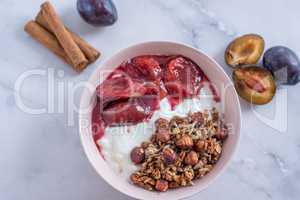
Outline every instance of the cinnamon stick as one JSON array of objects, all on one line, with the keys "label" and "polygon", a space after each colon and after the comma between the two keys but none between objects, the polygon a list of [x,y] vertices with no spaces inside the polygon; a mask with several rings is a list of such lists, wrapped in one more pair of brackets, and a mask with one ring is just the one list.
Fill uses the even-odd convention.
[{"label": "cinnamon stick", "polygon": [[[71,31],[66,27],[65,27],[71,35],[71,36],[75,42],[84,54],[90,63],[94,62],[95,61],[99,58],[100,54],[99,52],[84,40],[79,36],[75,33]],[[53,33],[53,32],[43,16],[41,11],[40,11],[35,19],[37,23],[44,27],[46,29],[50,32]]]},{"label": "cinnamon stick", "polygon": [[37,23],[34,21],[29,21],[25,26],[24,30],[30,35],[44,46],[55,54],[68,64],[72,64],[71,60],[69,59],[64,50],[61,46],[56,38],[49,32]]},{"label": "cinnamon stick", "polygon": [[74,41],[69,32],[67,31],[59,17],[56,13],[53,7],[50,3],[51,2],[46,2],[41,5],[42,10],[41,11],[41,15],[42,15],[59,42],[65,51],[67,55],[71,61],[75,70],[80,71],[84,69],[87,65],[88,61],[83,53]]}]

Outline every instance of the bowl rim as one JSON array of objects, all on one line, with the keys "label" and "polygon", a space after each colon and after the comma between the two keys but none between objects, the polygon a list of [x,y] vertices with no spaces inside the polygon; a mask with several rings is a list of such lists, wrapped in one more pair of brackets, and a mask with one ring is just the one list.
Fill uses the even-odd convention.
[{"label": "bowl rim", "polygon": [[[157,44],[174,45],[174,46],[178,45],[189,49],[199,54],[201,54],[215,66],[229,82],[233,85],[232,81],[221,66],[211,57],[202,51],[191,46],[183,43],[171,41],[148,41],[134,44],[120,50],[105,60],[93,71],[89,77],[87,82],[89,83],[93,82],[96,73],[107,63],[113,58],[117,57],[123,53],[132,49],[137,48],[141,46]],[[144,199],[149,199],[165,198],[158,195],[158,196],[151,198],[140,196],[133,194],[129,191],[118,188],[116,185],[112,184],[108,178],[103,176],[103,175],[97,168],[95,162],[95,158],[91,156],[90,150],[88,145],[89,145],[85,139],[83,132],[83,125],[80,121],[85,119],[86,113],[82,113],[83,103],[86,97],[87,88],[84,88],[81,94],[78,120],[79,124],[79,133],[82,145],[86,156],[96,172],[107,183],[113,188],[122,193],[128,196],[133,198]],[[238,118],[235,131],[236,142],[228,159],[214,176],[209,180],[208,180],[206,185],[201,187],[197,190],[195,190],[189,194],[185,193],[177,196],[176,199],[180,199],[189,197],[194,195],[200,192],[205,189],[211,184],[226,170],[238,148],[240,141],[240,133],[242,125],[242,117],[240,101],[237,93],[235,89],[233,91],[234,95],[233,97],[236,103],[237,109],[237,118]],[[166,193],[157,193],[160,194],[168,194]],[[146,192],[150,192],[145,190],[144,190]]]}]

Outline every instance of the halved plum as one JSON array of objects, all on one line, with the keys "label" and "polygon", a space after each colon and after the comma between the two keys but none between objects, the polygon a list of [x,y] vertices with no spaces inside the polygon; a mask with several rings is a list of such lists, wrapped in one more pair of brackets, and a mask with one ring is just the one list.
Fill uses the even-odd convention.
[{"label": "halved plum", "polygon": [[225,60],[228,65],[234,68],[235,67],[245,65],[256,64],[259,60],[263,53],[265,44],[264,39],[260,36],[256,34],[246,34],[233,40],[228,46],[225,52]]},{"label": "halved plum", "polygon": [[255,66],[250,66],[248,67],[240,68],[240,67],[235,69],[233,73],[233,78],[235,86],[236,89],[238,93],[242,98],[251,103],[259,105],[265,104],[271,101],[275,94],[276,90],[276,86],[273,77],[269,71],[263,68]]}]

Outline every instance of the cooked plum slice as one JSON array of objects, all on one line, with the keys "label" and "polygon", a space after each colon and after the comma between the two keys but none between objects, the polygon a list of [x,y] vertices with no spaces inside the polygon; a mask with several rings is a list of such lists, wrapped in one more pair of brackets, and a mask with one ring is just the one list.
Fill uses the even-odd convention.
[{"label": "cooked plum slice", "polygon": [[104,81],[102,84],[97,87],[97,97],[98,95],[100,101],[103,108],[110,102],[115,101],[121,99],[126,99],[134,97],[142,96],[145,94],[146,90],[142,83],[137,82],[133,82],[129,77],[121,76],[116,76],[118,77],[113,77]]},{"label": "cooked plum slice", "polygon": [[143,96],[132,98],[125,100],[116,101],[108,105],[102,113],[103,120],[107,126],[114,126],[128,124],[136,124],[144,121],[148,119],[152,116],[153,112],[159,109],[159,103],[160,99],[159,96],[159,92],[156,87],[147,87],[146,92]]},{"label": "cooked plum slice", "polygon": [[153,83],[157,85],[157,87],[160,87],[160,99],[164,98],[167,94],[166,88],[164,87],[163,78],[163,70],[160,65],[163,65],[162,59],[158,59],[161,57],[155,56],[139,56],[132,59],[132,60],[128,62],[123,65],[123,69],[126,74],[134,80],[136,81],[136,80],[145,82],[149,83]]},{"label": "cooked plum slice", "polygon": [[105,109],[102,114],[103,118],[103,119],[107,125],[108,126],[114,126],[128,124],[134,124],[144,120],[146,117],[145,111],[140,107],[137,105],[135,99],[134,101],[122,102],[120,102],[116,104]]},{"label": "cooked plum slice", "polygon": [[[202,81],[204,81],[204,74],[201,70],[196,64],[189,60],[183,57],[180,56],[176,58],[171,60],[167,65],[167,67],[164,80],[165,81],[165,85],[169,95],[181,95],[183,96],[179,98],[191,98],[197,95],[202,86]],[[178,98],[180,97],[175,97]]]},{"label": "cooked plum slice", "polygon": [[140,57],[133,58],[131,62],[126,63],[125,71],[131,78],[141,80],[148,81],[152,81],[157,82],[155,81],[160,81],[162,77],[162,70],[159,63],[154,57],[150,56],[138,56]]},{"label": "cooked plum slice", "polygon": [[94,108],[92,114],[92,129],[93,137],[95,141],[99,140],[104,134],[105,127],[104,122],[102,119],[101,113],[100,104],[98,101]]},{"label": "cooked plum slice", "polygon": [[177,82],[169,82],[165,84],[165,88],[166,87],[168,91],[168,95],[167,97],[171,106],[172,110],[173,109],[180,103],[184,100],[184,90],[182,86],[182,85]]}]

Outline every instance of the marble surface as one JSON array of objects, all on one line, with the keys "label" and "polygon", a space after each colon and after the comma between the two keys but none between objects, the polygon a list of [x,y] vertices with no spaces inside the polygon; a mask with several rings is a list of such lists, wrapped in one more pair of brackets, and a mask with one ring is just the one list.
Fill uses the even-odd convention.
[{"label": "marble surface", "polygon": [[[266,40],[266,47],[280,44],[288,46],[300,54],[299,38],[300,32],[299,21],[300,15],[299,10],[300,2],[295,0],[281,0],[251,1],[229,0],[225,1],[211,0],[115,0],[119,13],[119,20],[114,26],[105,28],[93,28],[85,24],[76,12],[75,1],[51,0],[65,22],[70,28],[79,33],[104,53],[101,59],[80,74],[76,73],[24,33],[23,28],[25,22],[34,17],[37,13],[42,0],[1,0],[0,9],[0,78],[0,115],[1,123],[0,146],[0,199],[10,200],[23,199],[38,200],[69,199],[80,200],[113,199],[130,199],[114,190],[97,175],[86,158],[79,140],[76,112],[72,113],[68,112],[78,105],[80,94],[80,88],[71,92],[73,98],[68,98],[72,85],[87,79],[99,64],[121,49],[135,43],[153,40],[168,40],[186,43],[202,50],[213,57],[230,73],[223,60],[224,50],[229,41],[238,35],[251,32],[261,34]],[[237,199],[252,200],[275,199],[297,200],[300,193],[300,137],[298,125],[300,116],[299,95],[300,85],[292,87],[282,87],[271,104],[260,107],[253,107],[241,100],[244,126],[243,125],[241,141],[237,152],[228,169],[206,190],[188,199]],[[29,114],[20,108],[18,100],[32,108],[45,108],[42,114]],[[18,80],[28,71],[41,74],[28,77],[22,84],[21,88],[15,87]],[[49,89],[49,75],[54,74],[52,81],[54,101],[48,97]]]}]

